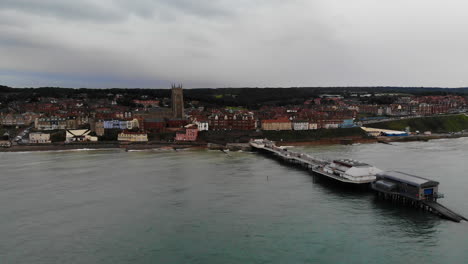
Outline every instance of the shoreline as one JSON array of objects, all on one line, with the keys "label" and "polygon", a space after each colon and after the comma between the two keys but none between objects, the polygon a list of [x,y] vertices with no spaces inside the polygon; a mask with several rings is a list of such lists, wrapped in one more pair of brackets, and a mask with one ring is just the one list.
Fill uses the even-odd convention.
[{"label": "shoreline", "polygon": [[182,144],[166,143],[168,144],[160,143],[138,144],[103,143],[97,143],[95,144],[66,144],[56,145],[52,144],[36,145],[15,145],[8,148],[0,148],[0,152],[37,152],[60,151],[89,150],[121,150],[125,151],[142,150],[162,149],[163,150],[173,150],[191,148],[205,148],[206,144],[199,143],[189,144]]},{"label": "shoreline", "polygon": [[[0,152],[37,152],[60,151],[72,151],[81,150],[85,151],[100,150],[118,150],[129,151],[160,150],[195,149],[231,149],[235,150],[249,148],[248,143],[228,143],[224,145],[205,143],[171,143],[155,142],[144,144],[124,144],[116,142],[105,142],[107,143],[84,144],[55,144],[33,145],[15,145],[8,148],[0,148]],[[331,145],[371,144],[376,143],[390,144],[393,142],[410,142],[421,141],[426,142],[430,140],[443,139],[452,139],[468,137],[468,134],[455,135],[449,134],[438,134],[434,135],[418,135],[402,137],[376,137],[372,138],[354,137],[349,137],[327,138],[310,141],[280,141],[276,142],[278,146],[308,146]],[[212,148],[211,145],[217,146]]]},{"label": "shoreline", "polygon": [[415,142],[419,141],[426,142],[431,140],[444,139],[454,139],[468,137],[468,134],[453,135],[451,134],[435,134],[431,135],[419,135],[400,137],[383,137],[385,136],[368,138],[356,137],[348,137],[332,138],[322,139],[311,141],[278,141],[275,143],[279,146],[303,146],[326,145],[339,145],[364,144],[381,143],[385,144],[389,144],[393,142]]},{"label": "shoreline", "polygon": [[308,145],[306,146],[321,145],[349,145],[357,143],[367,144],[378,143],[378,139],[376,138],[372,138],[352,137],[341,137],[337,138],[331,138],[321,139],[310,141],[278,141],[275,143],[279,146],[290,145],[295,146]]}]

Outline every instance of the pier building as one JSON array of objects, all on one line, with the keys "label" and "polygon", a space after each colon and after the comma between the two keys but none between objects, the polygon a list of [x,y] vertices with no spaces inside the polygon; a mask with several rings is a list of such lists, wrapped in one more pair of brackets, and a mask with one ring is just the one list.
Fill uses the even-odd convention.
[{"label": "pier building", "polygon": [[438,189],[439,182],[438,182],[421,177],[401,172],[395,171],[388,171],[377,174],[377,180],[372,183],[372,188],[377,191],[390,194],[395,194],[411,199],[421,201],[421,200],[432,201],[437,201],[437,198],[442,198],[443,194],[439,194]]}]

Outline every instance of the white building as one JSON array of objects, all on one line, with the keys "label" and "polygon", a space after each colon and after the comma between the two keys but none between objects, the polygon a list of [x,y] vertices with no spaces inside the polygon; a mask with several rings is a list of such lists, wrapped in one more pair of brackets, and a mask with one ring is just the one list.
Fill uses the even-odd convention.
[{"label": "white building", "polygon": [[130,130],[135,128],[139,128],[139,121],[136,119],[132,119],[134,120],[105,120],[103,125],[105,129],[113,129]]},{"label": "white building", "polygon": [[325,125],[324,123],[324,128],[326,129],[330,129],[339,128],[339,124],[331,123],[326,123]]},{"label": "white building", "polygon": [[307,121],[294,121],[292,122],[293,130],[309,130],[309,122]]},{"label": "white building", "polygon": [[201,131],[208,131],[209,129],[209,122],[207,121],[195,121],[194,124],[196,124],[198,126],[198,130]]},{"label": "white building", "polygon": [[318,124],[316,123],[309,123],[309,130],[317,130],[318,128]]},{"label": "white building", "polygon": [[42,133],[38,132],[36,133],[30,133],[29,136],[29,143],[34,144],[42,144],[51,143],[50,136],[50,134],[46,133]]},{"label": "white building", "polygon": [[67,123],[65,118],[57,117],[46,117],[42,118],[36,118],[35,121],[35,128],[39,130],[61,130],[66,129]]},{"label": "white building", "polygon": [[90,141],[94,142],[98,141],[98,138],[96,137],[90,136],[91,130],[87,129],[78,129],[74,130],[68,129],[70,130],[66,130],[66,141],[67,143],[72,142],[81,142]]},{"label": "white building", "polygon": [[137,142],[148,142],[148,137],[147,133],[137,132],[124,131],[119,134],[118,135],[118,141]]}]

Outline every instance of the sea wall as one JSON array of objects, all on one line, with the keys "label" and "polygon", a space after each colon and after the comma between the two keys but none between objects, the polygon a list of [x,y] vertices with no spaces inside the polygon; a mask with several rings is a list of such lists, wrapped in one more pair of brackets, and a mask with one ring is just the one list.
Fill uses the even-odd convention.
[{"label": "sea wall", "polygon": [[[267,138],[274,141],[281,142],[279,141],[296,142],[316,142],[321,141],[325,142],[328,141],[339,142],[350,138],[354,140],[368,139],[367,134],[359,128],[343,128],[341,129],[324,129],[312,130],[296,131],[292,130],[288,131],[205,131],[200,133],[200,140],[207,142],[225,145],[228,143],[247,143],[252,138]],[[336,143],[328,143],[332,145]]]},{"label": "sea wall", "polygon": [[368,137],[366,133],[362,129],[358,128],[339,128],[337,129],[321,129],[315,130],[293,131],[263,131],[263,137],[278,142],[282,141],[293,142],[303,142],[330,141],[338,141],[349,138],[356,139],[367,139]]}]

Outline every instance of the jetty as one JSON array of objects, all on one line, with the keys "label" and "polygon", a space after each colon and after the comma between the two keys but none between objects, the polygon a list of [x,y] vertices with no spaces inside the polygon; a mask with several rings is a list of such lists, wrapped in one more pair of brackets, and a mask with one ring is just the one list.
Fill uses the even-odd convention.
[{"label": "jetty", "polygon": [[386,200],[390,200],[414,207],[423,209],[433,213],[443,218],[458,222],[468,219],[454,212],[448,208],[438,203],[437,200],[445,196],[438,191],[439,183],[435,181],[421,177],[400,172],[388,171],[385,172],[369,164],[350,159],[335,160],[331,161],[320,159],[304,153],[291,151],[284,147],[277,147],[274,142],[266,139],[257,139],[249,141],[252,149],[281,160],[287,164],[301,167],[316,175],[323,176],[336,182],[351,186],[365,186],[367,190],[372,189],[380,197]]}]

